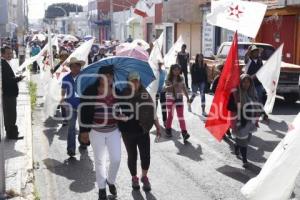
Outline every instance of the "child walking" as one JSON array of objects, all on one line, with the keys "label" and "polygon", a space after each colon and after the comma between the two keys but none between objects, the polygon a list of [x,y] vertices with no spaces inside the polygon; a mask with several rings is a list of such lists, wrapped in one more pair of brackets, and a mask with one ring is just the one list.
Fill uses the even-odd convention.
[{"label": "child walking", "polygon": [[176,108],[177,115],[179,122],[184,142],[188,141],[187,140],[190,136],[187,131],[184,117],[184,113],[183,96],[184,94],[186,96],[188,104],[190,102],[186,86],[183,77],[179,74],[181,74],[181,69],[180,65],[176,64],[175,64],[171,66],[170,71],[167,78],[165,86],[166,91],[167,113],[166,133],[167,137],[171,137],[172,136],[171,125],[172,125],[174,109]]},{"label": "child walking", "polygon": [[235,137],[236,144],[235,145],[235,153],[238,157],[241,152],[243,164],[243,167],[248,168],[247,152],[247,148],[251,138],[253,132],[257,130],[257,126],[256,126],[259,114],[258,110],[262,107],[259,105],[258,98],[253,81],[250,76],[246,74],[242,74],[240,78],[240,85],[237,91],[233,92],[230,98],[228,108],[231,112],[233,117],[231,128]]}]

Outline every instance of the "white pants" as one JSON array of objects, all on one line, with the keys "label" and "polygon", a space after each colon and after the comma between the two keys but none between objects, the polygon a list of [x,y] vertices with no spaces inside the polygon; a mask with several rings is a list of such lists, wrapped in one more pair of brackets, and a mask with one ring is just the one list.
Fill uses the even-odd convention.
[{"label": "white pants", "polygon": [[[103,189],[106,188],[106,180],[111,184],[115,184],[117,173],[119,169],[121,158],[121,134],[118,128],[112,132],[106,133],[98,132],[92,129],[89,135],[91,145],[93,149],[95,161],[96,180],[98,185],[99,189]],[[106,171],[106,163],[107,159],[106,157],[107,153],[106,152],[106,146],[108,151],[110,163],[108,173],[108,175]]]}]

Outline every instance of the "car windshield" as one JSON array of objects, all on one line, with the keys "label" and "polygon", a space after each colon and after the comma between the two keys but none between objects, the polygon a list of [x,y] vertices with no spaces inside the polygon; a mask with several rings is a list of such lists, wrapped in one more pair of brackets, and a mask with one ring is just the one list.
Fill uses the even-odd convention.
[{"label": "car windshield", "polygon": [[[268,60],[271,55],[272,55],[275,50],[272,46],[262,45],[255,45],[259,48],[263,49],[261,56],[263,60]],[[238,52],[239,58],[240,60],[244,60],[247,50],[250,45],[251,44],[239,44],[238,47]],[[231,46],[229,45],[224,45],[220,51],[219,56],[221,58],[226,58],[229,52]]]}]

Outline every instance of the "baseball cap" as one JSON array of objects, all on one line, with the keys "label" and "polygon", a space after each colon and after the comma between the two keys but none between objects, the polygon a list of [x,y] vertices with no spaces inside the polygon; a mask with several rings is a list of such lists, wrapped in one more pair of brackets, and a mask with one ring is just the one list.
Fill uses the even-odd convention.
[{"label": "baseball cap", "polygon": [[138,72],[134,71],[133,71],[129,73],[128,78],[129,81],[134,80],[140,80],[140,76]]}]

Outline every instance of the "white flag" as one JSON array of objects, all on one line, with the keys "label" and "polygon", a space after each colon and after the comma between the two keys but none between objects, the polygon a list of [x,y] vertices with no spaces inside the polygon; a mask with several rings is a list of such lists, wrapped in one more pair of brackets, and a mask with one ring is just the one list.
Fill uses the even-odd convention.
[{"label": "white flag", "polygon": [[226,0],[214,1],[212,0],[211,5],[211,14],[207,15],[207,20],[210,24],[234,31],[238,31],[239,33],[252,38],[255,38],[259,29],[265,14],[267,7],[267,5],[261,3],[244,1],[236,0]]},{"label": "white flag", "polygon": [[181,50],[181,48],[184,43],[184,42],[181,35],[180,36],[176,42],[171,48],[167,54],[165,55],[164,60],[164,64],[166,68],[170,68],[172,66],[170,65],[176,64],[177,56],[177,55]]},{"label": "white flag", "polygon": [[266,91],[267,95],[267,99],[265,104],[264,109],[266,113],[271,113],[273,109],[276,97],[276,91],[280,74],[281,62],[282,58],[283,44],[282,44],[269,59],[264,65],[256,74],[256,76],[258,79],[262,84]]},{"label": "white flag", "polygon": [[152,50],[149,57],[149,61],[148,61],[154,73],[156,79],[146,88],[148,92],[152,98],[153,102],[157,101],[156,100],[156,94],[158,90],[159,84],[159,78],[160,72],[158,64],[159,62],[163,62],[163,59],[161,53],[162,43],[160,43],[161,39],[163,42],[163,34],[161,34],[161,35],[158,39],[154,41]]},{"label": "white flag", "polygon": [[[56,109],[60,102],[61,97],[60,93],[62,81],[63,77],[70,72],[70,70],[66,65],[70,60],[71,57],[75,57],[79,60],[83,60],[86,61],[86,65],[88,64],[87,59],[88,59],[88,55],[94,42],[94,38],[84,43],[73,52],[64,63],[62,63],[56,72],[54,77],[49,80],[48,82],[46,91],[48,91],[45,97],[44,108],[45,116],[48,117],[53,117],[56,111]],[[45,78],[53,75],[48,71],[45,72],[49,75],[45,75]]]},{"label": "white flag", "polygon": [[290,199],[292,193],[295,186],[296,180],[298,175],[300,171],[300,160],[299,156],[300,148],[300,114],[299,112],[296,118],[293,123],[294,126],[287,134],[277,146],[270,156],[260,172],[256,177],[247,182],[241,190],[242,194],[249,200],[286,200]]},{"label": "white flag", "polygon": [[89,54],[95,39],[96,38],[94,38],[87,41],[85,42],[80,46],[68,57],[64,63],[62,63],[56,72],[57,79],[62,79],[64,74],[68,73],[70,70],[66,65],[70,60],[73,57],[78,58],[76,59],[85,61],[86,65],[85,66],[89,65],[88,64],[88,56]]}]

